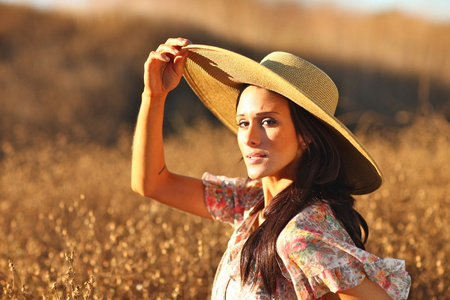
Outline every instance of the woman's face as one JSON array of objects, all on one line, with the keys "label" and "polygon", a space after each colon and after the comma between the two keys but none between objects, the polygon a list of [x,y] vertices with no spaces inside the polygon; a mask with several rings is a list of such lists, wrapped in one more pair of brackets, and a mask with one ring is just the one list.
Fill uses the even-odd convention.
[{"label": "woman's face", "polygon": [[269,176],[279,180],[284,178],[293,179],[300,158],[306,146],[301,136],[296,133],[292,120],[288,103],[284,97],[278,94],[256,86],[249,86],[242,92],[237,109],[236,119],[238,126],[238,143],[247,168],[248,176],[252,179],[259,179]]}]

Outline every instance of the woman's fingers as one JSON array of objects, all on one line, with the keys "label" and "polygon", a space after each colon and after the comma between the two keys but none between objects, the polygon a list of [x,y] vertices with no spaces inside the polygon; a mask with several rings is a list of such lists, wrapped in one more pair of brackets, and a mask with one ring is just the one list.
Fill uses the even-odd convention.
[{"label": "woman's fingers", "polygon": [[166,41],[166,43],[159,45],[157,49],[155,51],[151,51],[150,56],[149,54],[148,60],[156,59],[165,62],[169,62],[170,60],[183,52],[181,48],[191,43],[189,40],[181,38],[171,38]]},{"label": "woman's fingers", "polygon": [[183,38],[170,38],[165,43],[160,45],[156,50],[150,53],[149,60],[158,60],[164,62],[168,62],[174,59],[178,56],[183,56],[187,53],[183,50],[181,48],[192,43],[188,40]]},{"label": "woman's fingers", "polygon": [[188,40],[183,38],[171,38],[166,41],[166,43],[162,44],[157,48],[156,52],[158,53],[162,53],[161,58],[162,60],[167,62],[171,59],[176,57],[176,56],[184,54],[184,52],[181,48],[190,44],[192,43]]},{"label": "woman's fingers", "polygon": [[166,44],[162,44],[157,48],[156,53],[161,53],[163,57],[166,56],[166,57],[169,55],[173,57],[174,57],[180,53],[179,47],[173,46]]},{"label": "woman's fingers", "polygon": [[153,94],[165,93],[174,88],[178,83],[183,73],[183,63],[188,51],[181,48],[192,43],[189,40],[181,38],[169,38],[165,44],[161,44],[155,51],[150,52],[149,56],[144,66],[144,78],[145,88]]},{"label": "woman's fingers", "polygon": [[169,38],[166,42],[165,44],[173,46],[183,47],[193,43],[189,40],[184,38]]}]

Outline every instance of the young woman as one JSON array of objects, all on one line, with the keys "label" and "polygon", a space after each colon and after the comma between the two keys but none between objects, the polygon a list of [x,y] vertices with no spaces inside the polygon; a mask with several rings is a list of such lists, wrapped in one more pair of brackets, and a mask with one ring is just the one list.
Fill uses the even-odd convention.
[{"label": "young woman", "polygon": [[[212,299],[407,299],[411,280],[402,261],[394,259],[382,259],[363,250],[369,229],[364,220],[353,208],[354,198],[350,195],[370,193],[381,185],[382,176],[378,166],[350,131],[333,116],[338,96],[336,87],[329,77],[315,66],[289,53],[275,52],[268,55],[260,64],[238,54],[211,46],[193,45],[186,39],[170,39],[150,54],[144,69],[144,90],[134,138],[132,166],[132,187],[135,192],[189,213],[230,223],[235,229],[215,276]],[[165,101],[168,93],[177,86],[183,75],[204,104],[228,127],[237,134],[237,139],[248,173],[248,178],[229,178],[206,173],[201,180],[172,173],[166,168],[163,150],[162,124]]]}]

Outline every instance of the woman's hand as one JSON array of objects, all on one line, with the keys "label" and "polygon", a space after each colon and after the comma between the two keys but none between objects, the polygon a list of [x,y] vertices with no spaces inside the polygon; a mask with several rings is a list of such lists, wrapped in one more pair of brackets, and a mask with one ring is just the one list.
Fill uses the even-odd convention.
[{"label": "woman's hand", "polygon": [[166,43],[159,46],[156,51],[151,52],[144,66],[144,94],[149,97],[166,97],[168,93],[178,85],[183,74],[183,63],[188,51],[181,48],[192,43],[188,40],[183,38],[171,38],[166,41]]}]

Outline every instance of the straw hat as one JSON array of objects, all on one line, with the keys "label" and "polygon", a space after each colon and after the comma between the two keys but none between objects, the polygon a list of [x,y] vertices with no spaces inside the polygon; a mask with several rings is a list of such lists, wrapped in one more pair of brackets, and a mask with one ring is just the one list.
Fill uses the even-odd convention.
[{"label": "straw hat", "polygon": [[185,47],[188,51],[184,67],[184,77],[193,90],[210,111],[231,130],[236,133],[238,129],[235,119],[236,115],[236,103],[240,92],[245,84],[255,85],[273,91],[286,97],[313,115],[327,126],[334,136],[343,159],[343,166],[346,177],[346,181],[355,187],[354,194],[364,194],[369,193],[379,188],[383,180],[382,173],[374,160],[357,139],[334,115],[338,100],[338,91],[332,80],[321,70],[312,64],[294,55],[283,52],[274,52],[269,54],[259,63],[239,54],[217,47],[202,45],[190,45]]}]

